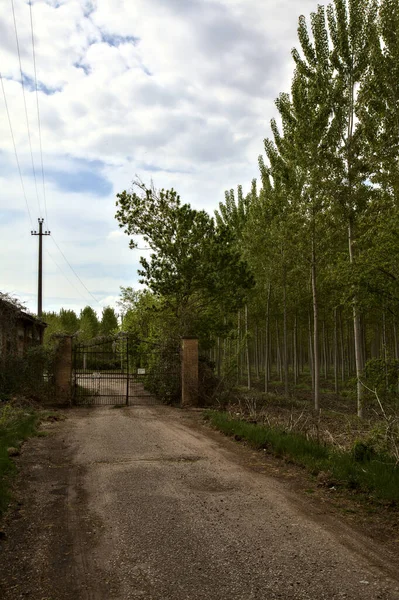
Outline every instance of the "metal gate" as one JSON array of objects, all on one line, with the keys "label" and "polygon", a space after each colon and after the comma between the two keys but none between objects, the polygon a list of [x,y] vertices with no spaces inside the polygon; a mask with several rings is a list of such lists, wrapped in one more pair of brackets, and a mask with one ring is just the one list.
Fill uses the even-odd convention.
[{"label": "metal gate", "polygon": [[112,337],[94,339],[90,342],[76,343],[73,350],[73,388],[74,402],[78,405],[145,405],[163,402],[171,403],[180,401],[181,390],[180,379],[180,350],[173,345],[169,347],[141,340],[128,334],[119,334]]}]

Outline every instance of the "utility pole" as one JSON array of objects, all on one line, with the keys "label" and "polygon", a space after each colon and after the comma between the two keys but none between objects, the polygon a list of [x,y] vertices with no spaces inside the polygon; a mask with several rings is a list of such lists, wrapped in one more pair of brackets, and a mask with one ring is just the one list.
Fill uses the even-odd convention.
[{"label": "utility pole", "polygon": [[43,225],[44,219],[38,219],[39,227],[39,232],[35,231],[31,231],[31,235],[35,235],[39,236],[39,246],[38,269],[38,306],[37,315],[39,319],[42,315],[42,237],[45,236],[50,235],[50,231],[43,232]]}]

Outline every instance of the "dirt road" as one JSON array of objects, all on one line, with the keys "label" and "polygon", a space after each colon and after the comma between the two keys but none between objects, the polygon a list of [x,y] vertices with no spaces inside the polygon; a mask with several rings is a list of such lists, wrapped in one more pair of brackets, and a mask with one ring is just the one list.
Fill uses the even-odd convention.
[{"label": "dirt road", "polygon": [[160,406],[115,409],[105,408],[71,410],[66,421],[49,425],[50,436],[32,440],[25,445],[20,461],[21,477],[18,491],[21,503],[16,518],[9,519],[5,526],[6,539],[0,541],[0,598],[7,600],[30,598],[41,600],[106,600],[111,599],[183,600],[227,599],[232,600],[313,599],[399,599],[399,576],[392,562],[368,540],[311,508],[291,491],[289,485],[256,471],[251,464],[257,461],[256,454],[192,423],[192,418],[182,411]]}]

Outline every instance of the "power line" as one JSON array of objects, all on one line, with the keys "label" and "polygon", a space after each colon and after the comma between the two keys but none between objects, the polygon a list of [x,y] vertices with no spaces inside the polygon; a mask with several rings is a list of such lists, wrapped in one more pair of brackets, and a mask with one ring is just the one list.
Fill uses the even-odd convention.
[{"label": "power line", "polygon": [[34,70],[34,74],[36,95],[37,116],[38,120],[38,126],[40,149],[41,166],[42,176],[43,194],[45,213],[46,221],[48,228],[49,226],[47,211],[46,191],[45,184],[45,180],[43,160],[42,142],[41,129],[41,125],[39,103],[38,90],[37,79],[36,58],[34,36],[33,16],[32,11],[32,1],[30,0],[29,4],[30,10],[31,35],[32,43],[32,49]]},{"label": "power line", "polygon": [[29,206],[26,193],[25,186],[23,180],[20,164],[17,151],[11,120],[5,91],[4,84],[1,72],[0,73],[0,78],[3,94],[6,111],[10,130],[12,140],[13,144],[16,161],[20,178],[22,189],[27,209],[32,229],[33,227],[33,223]]},{"label": "power line", "polygon": [[[2,74],[0,73],[0,79],[3,95],[7,116],[12,140],[14,149],[15,156],[22,188],[27,209],[32,229],[33,227],[33,223],[26,192],[16,146],[14,134],[6,96]],[[68,265],[81,284],[93,299],[99,304],[99,302],[91,293],[70,264],[65,255],[52,235],[52,239]],[[72,283],[62,270],[50,253],[46,250],[50,257],[67,280],[81,296],[82,298],[86,299],[83,295]]]},{"label": "power line", "polygon": [[[41,129],[41,124],[38,91],[36,57],[32,5],[32,1],[29,2],[30,12],[31,35],[36,99],[36,103],[40,148],[40,154],[43,192],[44,206],[47,225],[48,225],[48,220],[43,155]],[[11,0],[15,34],[17,47],[22,88],[29,145],[37,199],[39,208],[39,215],[42,212],[38,190],[36,172],[34,161],[31,136],[27,106],[19,41],[14,4],[14,0]],[[33,223],[30,210],[17,151],[14,134],[5,91],[3,79],[0,72],[0,78],[6,110],[8,120],[19,174],[22,188],[31,225],[33,228]],[[96,303],[101,304],[91,293],[78,275],[53,237],[52,239],[65,261],[75,276],[86,291]],[[46,248],[46,252],[68,282],[79,294],[83,299],[87,300],[84,296],[65,274],[57,262]]]},{"label": "power line", "polygon": [[[44,207],[47,225],[48,221],[45,180],[42,143],[40,111],[39,102],[35,45],[34,26],[33,21],[32,2],[29,0],[31,33],[34,74],[38,126],[40,149],[41,170],[42,178]],[[15,11],[14,0],[11,1],[17,49],[25,113],[32,167],[40,216],[42,211],[38,189],[35,165],[34,161],[30,126],[27,106],[19,40]],[[16,147],[15,140],[4,87],[3,80],[0,73],[2,88],[12,139],[22,187],[28,212],[32,227],[33,224],[26,193]],[[101,304],[85,285],[68,260],[52,235],[52,240],[67,264],[75,276],[86,291],[96,303]],[[85,299],[84,295],[75,287],[49,252],[46,250],[50,257],[73,288]]]},{"label": "power line", "polygon": [[54,238],[54,236],[51,237],[51,238],[58,249],[71,270],[77,278],[81,284],[93,299],[99,304],[101,304],[100,303],[88,289],[74,269],[67,259],[65,255],[57,243]]},{"label": "power line", "polygon": [[83,294],[72,282],[64,272],[60,266],[49,251],[46,248],[46,252],[50,257],[53,262],[64,277],[68,282],[82,298],[86,301],[87,301],[87,299]]},{"label": "power line", "polygon": [[14,0],[11,0],[14,24],[15,35],[16,37],[16,42],[19,60],[20,73],[24,104],[26,121],[28,136],[31,158],[32,165],[32,169],[34,177],[36,193],[39,209],[39,214],[42,214],[39,195],[38,191],[36,173],[34,162],[30,130],[28,113],[27,108],[25,91],[20,50],[18,34],[15,12],[14,4]]}]

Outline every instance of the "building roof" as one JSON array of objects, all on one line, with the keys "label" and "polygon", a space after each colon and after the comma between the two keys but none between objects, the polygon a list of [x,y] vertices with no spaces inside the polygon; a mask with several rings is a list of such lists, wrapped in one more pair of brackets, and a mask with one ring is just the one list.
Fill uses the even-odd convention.
[{"label": "building roof", "polygon": [[3,299],[0,295],[0,317],[13,314],[18,320],[26,322],[32,323],[44,329],[48,326],[44,321],[36,317],[36,316],[25,311],[19,306],[11,301],[7,297]]}]

